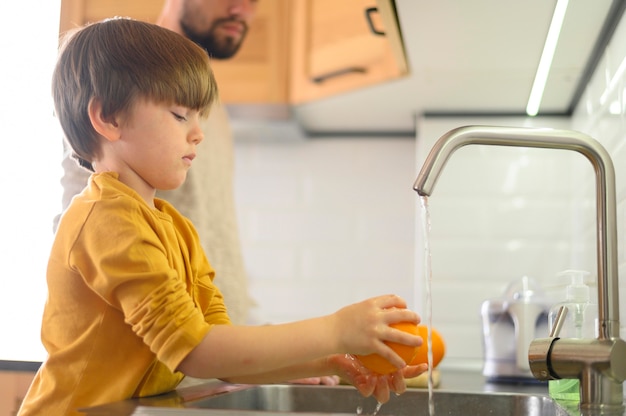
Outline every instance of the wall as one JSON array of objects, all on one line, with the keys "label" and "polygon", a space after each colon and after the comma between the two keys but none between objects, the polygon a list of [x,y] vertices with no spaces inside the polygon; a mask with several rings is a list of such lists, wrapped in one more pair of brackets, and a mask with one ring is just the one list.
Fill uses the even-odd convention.
[{"label": "wall", "polygon": [[[626,269],[626,258],[624,249],[626,248],[626,112],[626,20],[622,18],[591,80],[587,86],[583,96],[572,118],[573,129],[586,133],[600,141],[611,155],[615,167],[616,185],[618,252],[618,266],[620,278],[620,306],[621,337],[625,339],[626,329],[626,307],[624,303],[626,292],[626,281],[623,276]],[[581,192],[590,193],[594,188],[593,178],[575,171],[574,180]],[[579,234],[592,235],[595,231],[595,224],[587,218],[578,224]],[[586,240],[590,243],[587,248],[587,253],[592,253],[595,248],[595,242]]]},{"label": "wall", "polygon": [[340,138],[272,140],[266,136],[256,140],[238,140],[236,146],[236,187],[244,254],[252,286],[252,294],[258,304],[253,321],[260,323],[279,323],[331,313],[344,306],[372,296],[389,293],[398,293],[413,304],[415,298],[413,284],[414,277],[415,193],[411,190],[415,169],[414,138]]}]

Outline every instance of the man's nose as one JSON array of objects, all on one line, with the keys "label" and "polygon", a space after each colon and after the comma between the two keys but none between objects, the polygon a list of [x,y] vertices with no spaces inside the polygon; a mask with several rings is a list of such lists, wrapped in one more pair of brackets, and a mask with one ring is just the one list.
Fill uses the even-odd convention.
[{"label": "man's nose", "polygon": [[255,15],[258,0],[232,0],[229,5],[228,12],[232,16],[237,16],[244,19],[244,20],[248,21]]}]

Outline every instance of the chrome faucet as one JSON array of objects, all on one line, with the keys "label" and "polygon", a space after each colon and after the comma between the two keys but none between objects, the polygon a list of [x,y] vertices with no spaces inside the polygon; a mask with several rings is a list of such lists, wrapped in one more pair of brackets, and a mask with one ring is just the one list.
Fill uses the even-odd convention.
[{"label": "chrome faucet", "polygon": [[436,181],[452,153],[463,146],[473,144],[559,149],[576,151],[585,156],[592,164],[596,174],[596,206],[597,214],[596,227],[597,243],[598,329],[597,339],[560,339],[556,333],[547,338],[533,340],[529,348],[529,362],[532,373],[539,380],[578,378],[580,382],[580,409],[584,412],[607,414],[623,414],[623,383],[626,378],[626,342],[619,337],[619,291],[618,284],[615,173],[611,158],[602,145],[593,138],[578,132],[567,130],[482,126],[466,126],[449,131],[438,140],[431,150],[414,184],[414,189],[420,196],[431,196]]}]

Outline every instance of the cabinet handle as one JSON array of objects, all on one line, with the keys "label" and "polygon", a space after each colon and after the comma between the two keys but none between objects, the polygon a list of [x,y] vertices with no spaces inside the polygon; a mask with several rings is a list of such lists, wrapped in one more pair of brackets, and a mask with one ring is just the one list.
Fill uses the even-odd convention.
[{"label": "cabinet handle", "polygon": [[312,82],[318,84],[322,83],[328,79],[340,76],[351,73],[361,73],[363,74],[367,72],[367,69],[362,67],[351,67],[349,68],[341,69],[322,75],[312,78]]},{"label": "cabinet handle", "polygon": [[381,36],[385,36],[386,34],[385,32],[377,29],[374,25],[371,14],[374,13],[378,12],[378,8],[376,7],[370,7],[365,9],[365,15],[366,21],[369,27],[371,32],[375,35]]}]

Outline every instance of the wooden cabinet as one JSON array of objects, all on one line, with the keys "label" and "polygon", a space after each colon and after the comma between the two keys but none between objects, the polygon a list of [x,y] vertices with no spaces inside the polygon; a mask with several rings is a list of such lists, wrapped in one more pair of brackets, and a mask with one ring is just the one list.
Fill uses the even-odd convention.
[{"label": "wooden cabinet", "polygon": [[[394,17],[387,20],[384,9],[393,6],[393,0],[263,0],[258,2],[258,12],[250,27],[248,36],[238,54],[232,59],[212,62],[219,85],[222,101],[228,104],[295,104],[317,99],[401,77],[407,72],[403,54],[396,54],[388,34],[398,32]],[[90,22],[113,16],[127,16],[151,22],[156,21],[164,1],[153,0],[62,0],[60,32]],[[378,6],[378,11],[370,13],[372,24],[388,36],[381,36],[373,33],[367,23],[365,9]]]},{"label": "wooden cabinet", "polygon": [[108,17],[119,16],[126,16],[151,22],[155,21],[163,4],[163,0],[148,0],[138,1],[116,0],[61,0],[61,8],[60,31],[62,33],[72,28],[83,25],[88,22],[97,21]]},{"label": "wooden cabinet", "polygon": [[36,373],[32,372],[6,371],[0,371],[0,416],[15,416],[20,405]]},{"label": "wooden cabinet", "polygon": [[294,24],[292,31],[293,41],[292,46],[290,102],[297,103],[313,100],[348,91],[373,85],[400,77],[408,73],[403,54],[396,59],[388,34],[397,32],[397,25],[392,18],[388,20],[380,5],[388,11],[394,0],[377,1],[373,0],[297,0],[293,2],[292,20]]}]

